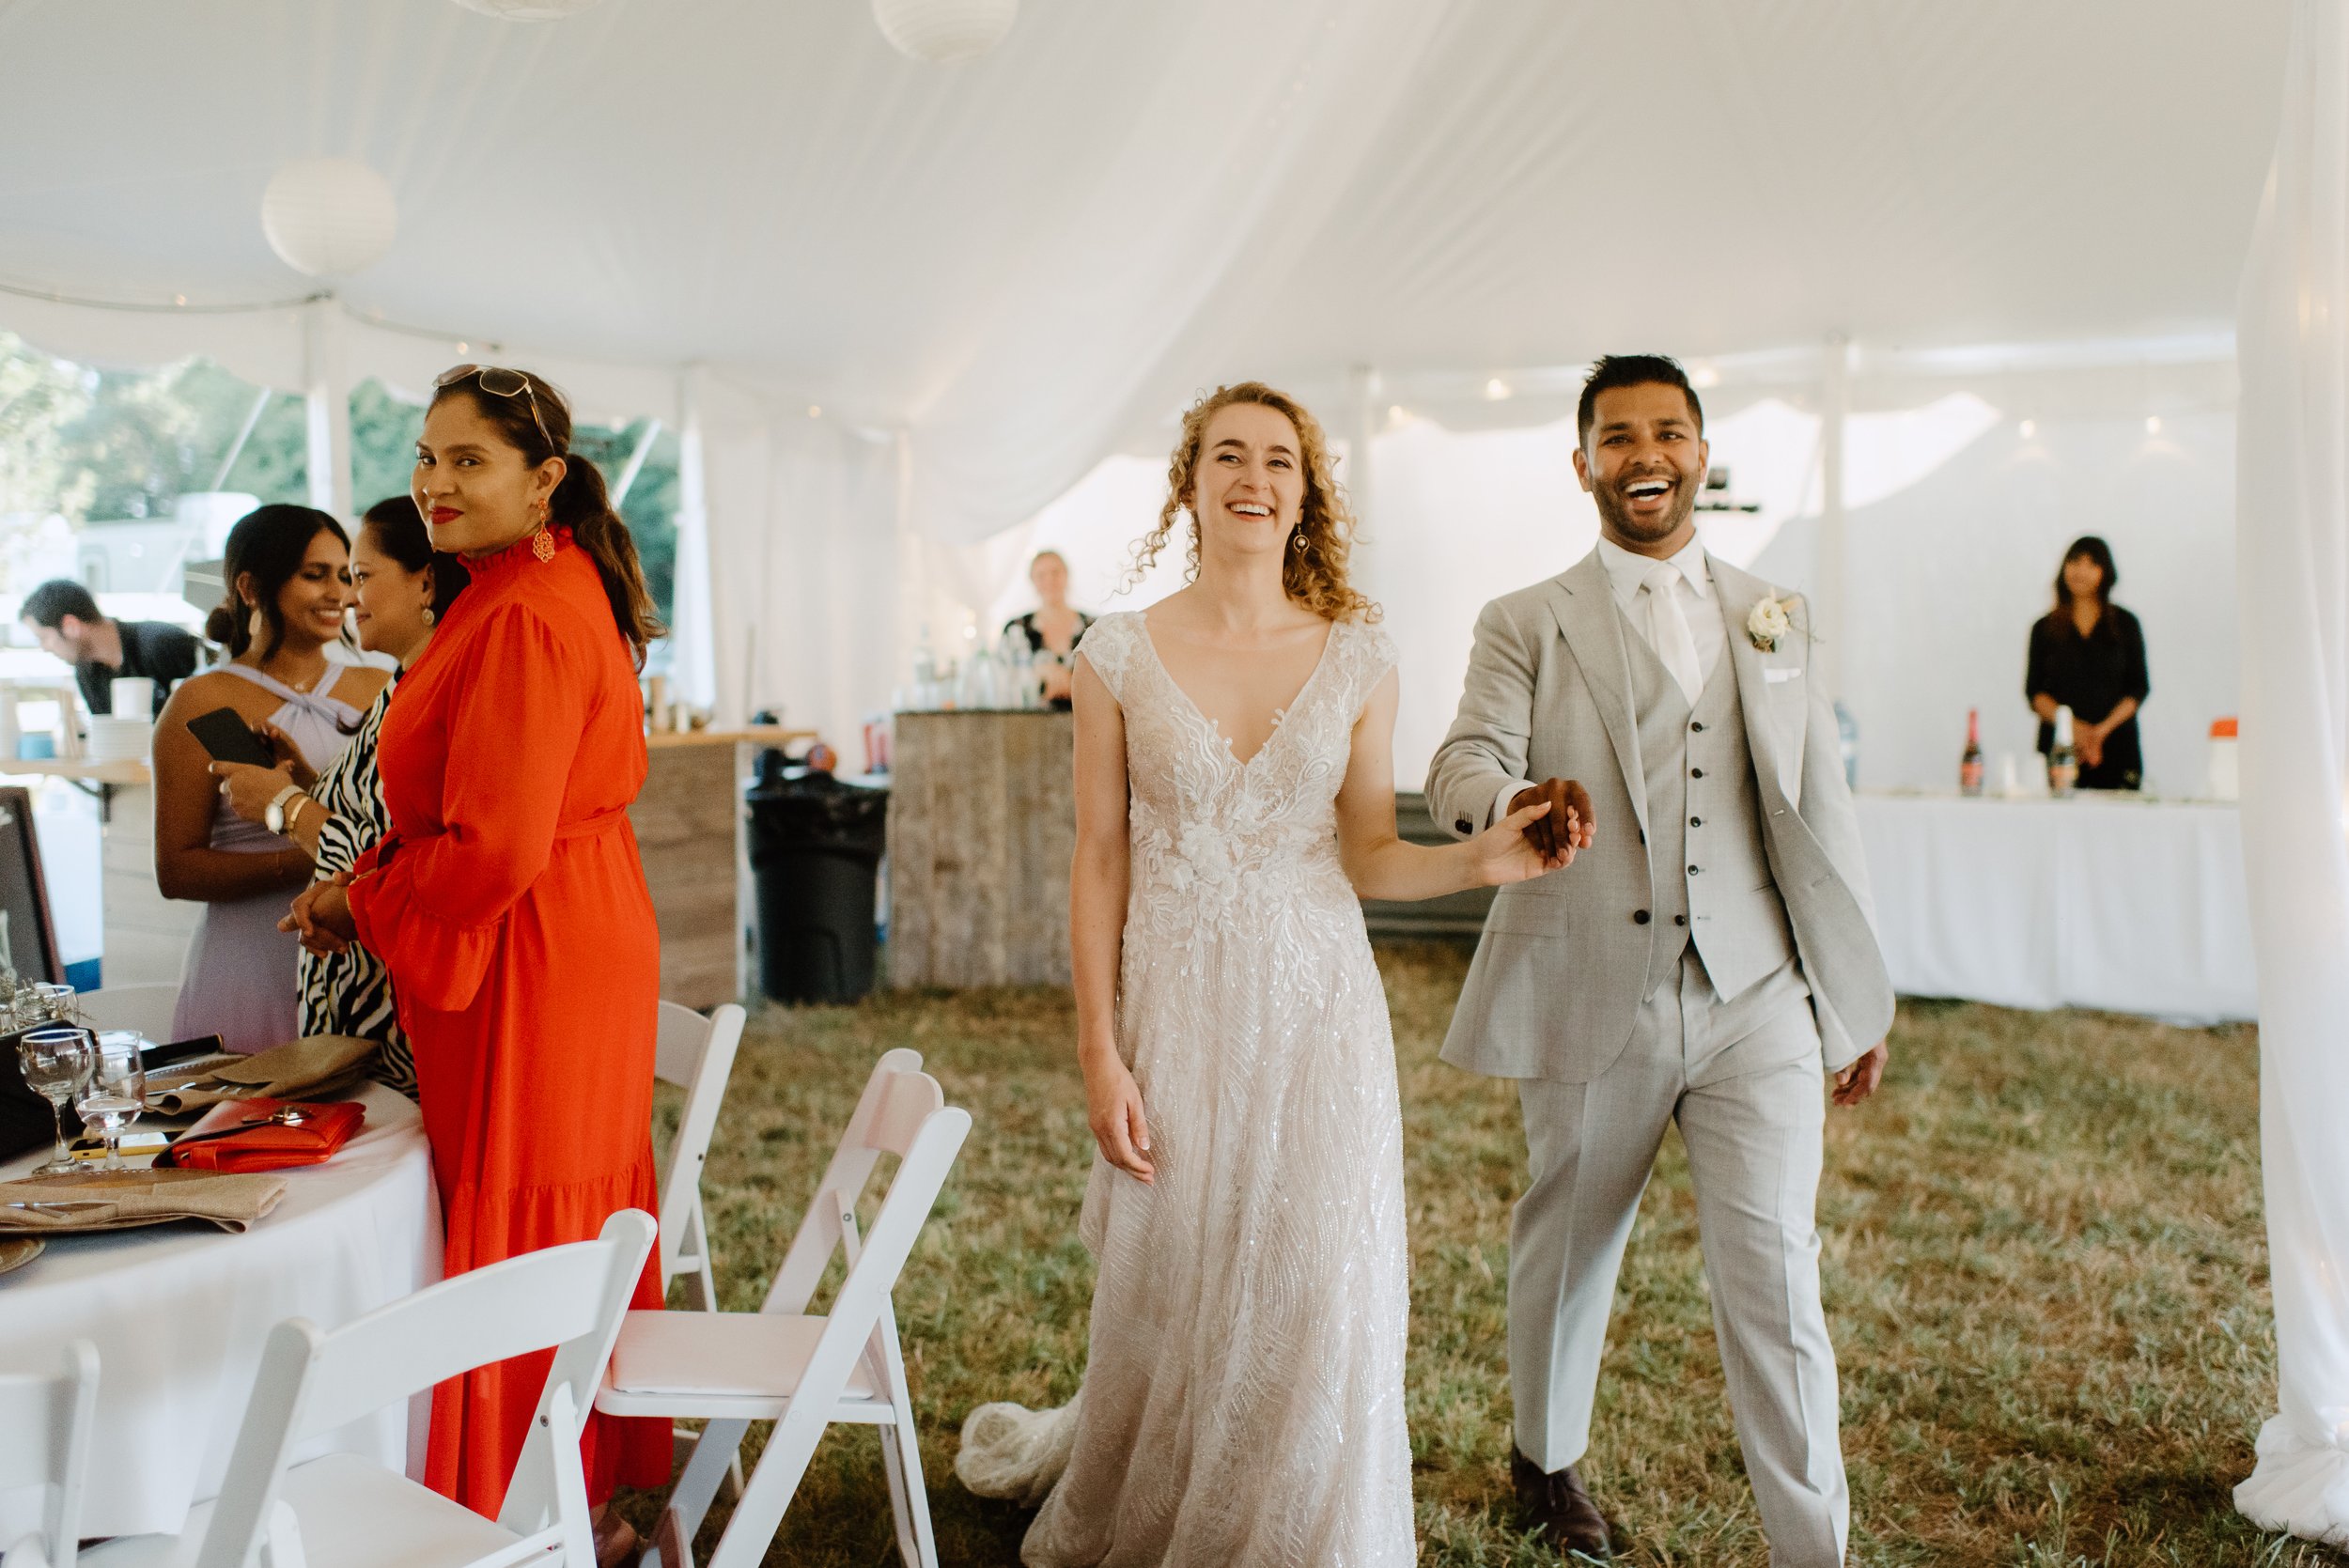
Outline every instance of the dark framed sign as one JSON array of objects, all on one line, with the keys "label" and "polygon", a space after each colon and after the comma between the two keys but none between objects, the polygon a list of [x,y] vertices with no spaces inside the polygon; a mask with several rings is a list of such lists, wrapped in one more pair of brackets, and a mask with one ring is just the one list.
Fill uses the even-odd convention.
[{"label": "dark framed sign", "polygon": [[0,787],[0,963],[12,970],[20,984],[63,982],[64,975],[39,855],[31,791],[22,786]]}]

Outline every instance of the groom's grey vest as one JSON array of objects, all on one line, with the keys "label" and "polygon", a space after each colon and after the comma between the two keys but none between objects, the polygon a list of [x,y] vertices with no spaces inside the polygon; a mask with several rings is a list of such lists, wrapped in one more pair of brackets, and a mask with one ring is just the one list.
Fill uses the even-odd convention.
[{"label": "groom's grey vest", "polygon": [[1735,660],[1725,649],[1710,670],[1694,707],[1641,633],[1623,617],[1648,818],[1648,854],[1654,895],[1652,916],[1662,926],[1651,953],[1643,994],[1651,994],[1672,975],[1692,940],[1717,993],[1729,1000],[1781,970],[1793,995],[1802,994],[1793,931],[1768,863]]}]

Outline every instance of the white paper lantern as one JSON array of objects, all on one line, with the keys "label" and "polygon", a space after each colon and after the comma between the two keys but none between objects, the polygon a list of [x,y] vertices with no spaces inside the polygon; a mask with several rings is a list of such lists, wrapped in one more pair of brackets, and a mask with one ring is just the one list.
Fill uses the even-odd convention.
[{"label": "white paper lantern", "polygon": [[900,52],[915,59],[936,63],[958,61],[986,54],[1002,41],[1016,21],[1019,0],[871,0],[875,19],[884,36]]},{"label": "white paper lantern", "polygon": [[380,259],[392,245],[397,227],[397,203],[387,182],[374,169],[355,160],[322,157],[286,164],[270,181],[262,198],[261,224],[272,250],[293,269],[312,276],[339,277],[357,272]]},{"label": "white paper lantern", "polygon": [[474,11],[505,20],[522,22],[549,22],[564,20],[594,4],[596,0],[457,0],[458,4]]}]

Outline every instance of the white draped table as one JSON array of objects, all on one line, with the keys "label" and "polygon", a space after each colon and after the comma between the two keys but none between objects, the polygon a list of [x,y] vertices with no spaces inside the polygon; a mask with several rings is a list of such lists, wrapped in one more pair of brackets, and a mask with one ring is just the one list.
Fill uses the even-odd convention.
[{"label": "white draped table", "polygon": [[[0,1372],[54,1372],[65,1344],[83,1337],[96,1344],[101,1369],[82,1529],[85,1536],[178,1531],[192,1502],[218,1494],[270,1329],[297,1314],[332,1329],[439,1279],[443,1233],[419,1113],[397,1093],[371,1084],[356,1095],[367,1106],[366,1126],[328,1165],[283,1172],[288,1188],[275,1211],[241,1235],[182,1224],[103,1234],[51,1238],[42,1256],[0,1279]],[[396,1405],[325,1436],[303,1452],[352,1452],[404,1469],[410,1457],[407,1410]],[[41,1522],[39,1489],[0,1492],[0,1541],[14,1540]],[[16,1178],[45,1156],[36,1155],[0,1168],[0,1177]]]},{"label": "white draped table", "polygon": [[2229,804],[2151,800],[2085,792],[2064,800],[1861,795],[1856,802],[1885,954],[1894,988],[1904,995],[1959,998],[2029,1009],[2080,1006],[2201,1023],[2255,1018],[2257,997],[2236,808]]}]

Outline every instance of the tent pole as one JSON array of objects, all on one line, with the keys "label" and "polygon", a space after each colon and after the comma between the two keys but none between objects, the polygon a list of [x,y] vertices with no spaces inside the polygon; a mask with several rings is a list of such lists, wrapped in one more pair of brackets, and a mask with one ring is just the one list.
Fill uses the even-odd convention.
[{"label": "tent pole", "polygon": [[350,517],[353,487],[350,466],[350,393],[341,302],[329,294],[309,303],[304,323],[304,395],[306,417],[306,470],[310,505],[341,518]]},{"label": "tent pole", "polygon": [[1846,335],[1830,335],[1825,347],[1822,376],[1821,508],[1813,570],[1812,600],[1817,638],[1813,659],[1830,699],[1845,696],[1843,650],[1848,626],[1846,589],[1845,440],[1850,406],[1851,343]]},{"label": "tent pole", "polygon": [[662,420],[655,417],[650,419],[610,492],[610,499],[614,511],[619,511],[648,456],[650,448],[663,428]]},{"label": "tent pole", "polygon": [[245,447],[271,397],[275,395],[275,389],[265,386],[257,390],[256,398],[241,427],[218,469],[210,488],[215,492],[223,490],[230,474]]},{"label": "tent pole", "polygon": [[1350,575],[1356,587],[1377,598],[1377,540],[1372,521],[1374,493],[1372,445],[1377,427],[1376,410],[1380,378],[1374,367],[1358,364],[1348,373],[1347,425],[1348,451],[1343,483],[1358,528],[1350,563]]}]

